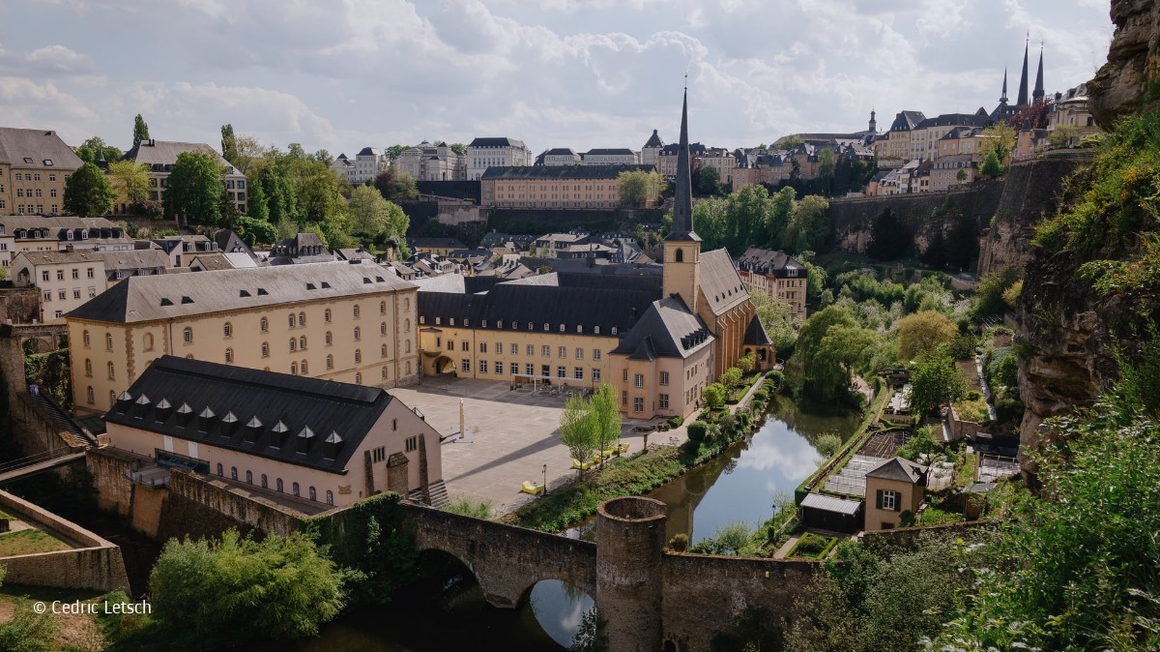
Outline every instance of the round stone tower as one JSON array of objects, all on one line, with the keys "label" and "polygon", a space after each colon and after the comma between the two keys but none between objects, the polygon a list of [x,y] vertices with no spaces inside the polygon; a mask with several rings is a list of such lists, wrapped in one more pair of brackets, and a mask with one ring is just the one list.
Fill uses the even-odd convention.
[{"label": "round stone tower", "polygon": [[623,497],[606,501],[598,507],[596,536],[597,548],[597,593],[595,600],[601,612],[608,649],[629,652],[654,652],[662,647],[662,560],[666,520],[665,504],[657,500],[640,497]]}]

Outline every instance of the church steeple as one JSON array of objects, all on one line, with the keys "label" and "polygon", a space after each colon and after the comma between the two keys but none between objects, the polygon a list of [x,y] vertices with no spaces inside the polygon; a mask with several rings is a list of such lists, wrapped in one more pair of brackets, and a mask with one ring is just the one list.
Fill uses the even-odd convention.
[{"label": "church steeple", "polygon": [[693,229],[691,173],[687,120],[687,90],[686,86],[683,103],[675,185],[672,230],[663,243],[663,267],[662,274],[663,296],[679,295],[691,312],[697,313],[700,284],[699,273],[699,262],[701,247],[701,239]]},{"label": "church steeple", "polygon": [[1017,106],[1021,107],[1028,104],[1028,42],[1025,42],[1025,50],[1021,78],[1017,100]]},{"label": "church steeple", "polygon": [[876,126],[876,112],[872,109],[870,116],[869,125],[869,131],[872,135],[877,133]]},{"label": "church steeple", "polygon": [[1044,99],[1045,93],[1043,82],[1043,47],[1041,43],[1041,48],[1034,91],[1032,96],[1034,102],[1040,102]]},{"label": "church steeple", "polygon": [[1007,90],[1008,80],[1008,71],[1005,65],[1003,79],[1001,96],[999,102],[1004,105],[1008,102]]},{"label": "church steeple", "polygon": [[684,94],[677,161],[677,167],[674,190],[673,224],[671,232],[665,240],[700,241],[693,228],[692,209],[691,171],[687,124],[687,87]]}]

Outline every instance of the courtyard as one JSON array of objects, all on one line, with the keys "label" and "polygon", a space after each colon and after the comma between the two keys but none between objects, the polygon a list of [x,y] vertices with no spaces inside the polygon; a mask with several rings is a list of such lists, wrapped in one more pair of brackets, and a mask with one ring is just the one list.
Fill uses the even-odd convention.
[{"label": "courtyard", "polygon": [[[519,491],[522,481],[542,483],[546,464],[549,491],[575,476],[571,454],[559,441],[558,423],[568,397],[525,389],[514,390],[505,382],[445,377],[425,377],[420,384],[388,390],[410,407],[418,409],[430,424],[445,437],[459,431],[460,405],[462,400],[466,435],[462,441],[446,441],[442,447],[443,478],[450,499],[464,496],[479,500],[491,500],[495,513],[506,513],[535,498]],[[634,429],[652,422],[624,419],[621,440],[630,444],[629,454],[640,452],[645,435]],[[668,443],[674,433],[652,433],[649,443]]]}]

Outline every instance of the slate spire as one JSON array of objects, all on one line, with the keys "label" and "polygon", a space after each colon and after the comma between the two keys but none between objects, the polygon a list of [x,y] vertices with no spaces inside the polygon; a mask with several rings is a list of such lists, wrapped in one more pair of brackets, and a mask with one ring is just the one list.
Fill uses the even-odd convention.
[{"label": "slate spire", "polygon": [[1025,50],[1021,78],[1017,100],[1017,106],[1021,107],[1028,104],[1028,43],[1025,41]]},{"label": "slate spire", "polygon": [[1043,84],[1043,48],[1041,43],[1041,48],[1035,85],[1033,93],[1033,101],[1038,102],[1044,100],[1045,92]]},{"label": "slate spire", "polygon": [[686,87],[683,101],[674,195],[673,220],[672,230],[666,240],[700,241],[693,229],[692,208],[691,173],[690,157],[687,125],[687,87]]},{"label": "slate spire", "polygon": [[1008,100],[1007,93],[1008,72],[1006,66],[1004,72],[1003,79],[1001,96],[999,100],[1001,104],[1006,104]]}]

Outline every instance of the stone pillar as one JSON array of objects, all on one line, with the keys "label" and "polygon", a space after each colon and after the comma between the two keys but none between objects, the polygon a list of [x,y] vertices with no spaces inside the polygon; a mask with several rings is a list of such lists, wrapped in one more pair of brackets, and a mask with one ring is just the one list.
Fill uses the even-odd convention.
[{"label": "stone pillar", "polygon": [[409,493],[409,461],[406,455],[401,452],[397,452],[390,455],[387,462],[387,486],[385,490],[399,494],[402,498],[406,498]]},{"label": "stone pillar", "polygon": [[601,613],[607,649],[628,652],[654,652],[662,647],[662,563],[666,518],[665,504],[657,500],[640,497],[624,497],[606,501],[598,507],[596,539],[597,545],[597,583],[595,601]]}]

